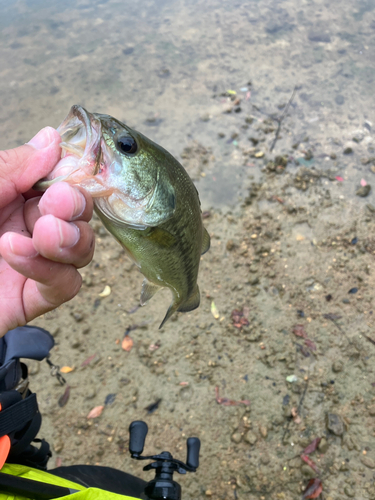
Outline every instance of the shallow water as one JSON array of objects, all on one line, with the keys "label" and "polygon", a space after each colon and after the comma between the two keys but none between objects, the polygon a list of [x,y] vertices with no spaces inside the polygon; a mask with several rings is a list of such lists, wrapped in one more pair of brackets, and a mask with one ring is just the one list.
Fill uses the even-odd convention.
[{"label": "shallow water", "polygon": [[[372,1],[340,2],[340,9],[326,2],[260,1],[153,1],[134,2],[113,0],[87,2],[27,1],[1,2],[0,94],[1,98],[1,147],[10,147],[25,141],[43,125],[58,125],[73,103],[79,103],[94,111],[111,114],[140,130],[179,157],[184,147],[194,140],[211,149],[216,161],[199,185],[204,206],[227,206],[237,200],[237,193],[249,174],[258,175],[258,168],[244,168],[241,155],[236,155],[238,148],[248,146],[247,131],[239,127],[237,113],[222,113],[232,105],[227,96],[220,96],[228,89],[236,91],[241,100],[239,115],[253,115],[261,121],[269,114],[280,117],[280,107],[288,102],[295,85],[298,92],[283,123],[282,136],[274,151],[281,152],[308,135],[317,154],[314,163],[326,167],[333,162],[319,156],[339,151],[354,137],[361,141],[354,149],[360,155],[374,155],[373,126],[365,121],[374,122],[373,90],[375,77],[375,6]],[[351,157],[338,161],[337,169],[345,171],[350,182],[358,182],[362,175],[371,175],[359,165],[351,165]],[[271,132],[264,143],[266,153],[275,135]],[[235,145],[231,139],[232,134],[239,134]],[[219,141],[218,131],[226,135]]]},{"label": "shallow water", "polygon": [[[45,377],[45,366],[32,381],[45,419],[43,431],[65,466],[77,462],[77,457],[86,462],[119,467],[146,476],[127,456],[127,427],[131,420],[145,418],[150,425],[154,453],[166,447],[183,460],[185,438],[194,433],[202,438],[201,472],[182,479],[184,498],[298,499],[310,475],[297,454],[315,437],[325,437],[329,448],[313,458],[323,470],[322,481],[327,500],[349,497],[374,498],[375,439],[373,434],[374,398],[373,348],[373,312],[374,190],[364,198],[355,194],[362,184],[374,184],[375,166],[375,5],[372,0],[340,3],[317,1],[186,1],[0,1],[0,148],[9,148],[25,142],[44,125],[58,126],[73,104],[81,104],[91,111],[111,114],[165,147],[182,162],[196,183],[204,210],[212,213],[205,221],[212,238],[212,248],[202,261],[200,280],[202,304],[198,311],[179,316],[160,332],[156,329],[170,300],[167,293],[158,294],[146,307],[131,313],[138,301],[142,279],[96,221],[97,249],[94,262],[84,270],[84,286],[76,300],[35,322],[56,334],[55,362],[76,367],[67,377],[72,389],[69,403],[62,409],[56,403],[63,390]],[[231,310],[245,306],[250,309],[249,329],[239,330],[232,325]],[[318,349],[305,355],[303,341],[292,334],[294,324],[303,324]],[[222,396],[238,400],[251,400],[251,408],[219,406],[213,397],[216,384]],[[85,420],[88,412],[115,392],[118,399],[94,422]],[[121,351],[120,341],[128,325],[142,325],[131,333],[136,345],[130,354]],[[345,423],[345,433],[337,435],[327,427],[327,412],[340,415]],[[266,166],[280,154],[288,159],[287,169],[278,176]],[[279,139],[271,153],[278,122],[296,86],[297,91],[281,123]],[[149,416],[143,409],[161,396],[160,410]],[[302,424],[292,420],[290,411],[301,403]],[[108,283],[112,289],[111,297],[98,302],[98,295]],[[83,368],[82,361],[98,352],[98,361]],[[221,316],[215,321],[210,311],[213,298]],[[303,406],[301,402],[306,376],[310,381]],[[295,385],[284,380],[293,373],[299,379]],[[328,319],[322,315],[337,314],[341,319]],[[360,292],[347,294],[355,286]]]}]

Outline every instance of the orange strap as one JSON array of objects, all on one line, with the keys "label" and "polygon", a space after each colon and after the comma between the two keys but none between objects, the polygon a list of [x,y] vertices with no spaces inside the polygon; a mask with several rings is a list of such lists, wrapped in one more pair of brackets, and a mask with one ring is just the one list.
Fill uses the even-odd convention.
[{"label": "orange strap", "polygon": [[[9,436],[5,435],[1,437],[0,438],[0,469],[2,468],[9,454],[11,446],[11,442]],[[2,409],[1,403],[0,402],[0,412]]]}]

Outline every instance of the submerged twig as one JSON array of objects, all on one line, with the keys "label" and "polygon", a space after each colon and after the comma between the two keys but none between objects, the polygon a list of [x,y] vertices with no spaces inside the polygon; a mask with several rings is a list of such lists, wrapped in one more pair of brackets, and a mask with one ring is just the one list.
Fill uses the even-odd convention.
[{"label": "submerged twig", "polygon": [[294,98],[297,88],[297,86],[295,86],[291,96],[280,117],[279,118],[275,118],[275,121],[277,121],[278,125],[273,142],[270,148],[270,151],[272,151],[278,139],[279,134],[281,127],[282,122],[285,117],[288,110]]}]

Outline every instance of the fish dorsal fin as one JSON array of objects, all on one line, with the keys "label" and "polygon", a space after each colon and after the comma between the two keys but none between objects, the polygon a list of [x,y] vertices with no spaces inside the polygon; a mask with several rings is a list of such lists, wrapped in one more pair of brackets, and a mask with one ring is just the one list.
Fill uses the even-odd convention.
[{"label": "fish dorsal fin", "polygon": [[146,304],[148,300],[150,300],[156,292],[162,288],[162,287],[159,286],[149,281],[145,278],[142,285],[141,295],[140,302],[142,306]]},{"label": "fish dorsal fin", "polygon": [[203,226],[203,234],[202,249],[201,253],[202,255],[208,251],[210,247],[210,237],[208,232]]},{"label": "fish dorsal fin", "polygon": [[198,285],[196,283],[196,286],[193,292],[188,299],[179,306],[178,309],[179,312],[187,312],[191,311],[195,309],[199,306],[200,302],[200,293]]}]

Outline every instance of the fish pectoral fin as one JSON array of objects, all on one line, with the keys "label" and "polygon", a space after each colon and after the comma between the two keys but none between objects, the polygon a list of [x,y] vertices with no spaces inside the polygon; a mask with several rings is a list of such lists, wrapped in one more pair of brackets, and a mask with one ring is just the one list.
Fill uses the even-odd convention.
[{"label": "fish pectoral fin", "polygon": [[174,246],[176,242],[176,239],[171,233],[164,229],[155,227],[157,228],[151,228],[149,232],[145,233],[145,237],[146,237],[150,240],[155,243],[159,246],[165,248],[170,248]]},{"label": "fish pectoral fin", "polygon": [[162,288],[162,287],[159,286],[149,281],[145,278],[142,285],[142,288],[140,300],[141,306],[146,305],[147,301],[151,299],[156,292]]},{"label": "fish pectoral fin", "polygon": [[200,293],[198,285],[197,284],[193,292],[188,299],[179,306],[178,309],[179,312],[188,312],[198,308],[198,307],[200,303]]},{"label": "fish pectoral fin", "polygon": [[203,229],[203,237],[202,246],[202,250],[201,254],[203,255],[204,254],[209,250],[210,246],[210,237],[208,232],[204,227]]},{"label": "fish pectoral fin", "polygon": [[152,226],[156,226],[168,220],[173,216],[176,206],[175,190],[171,184],[164,182],[157,182],[152,195],[148,201],[143,214],[142,221],[145,225]]}]

